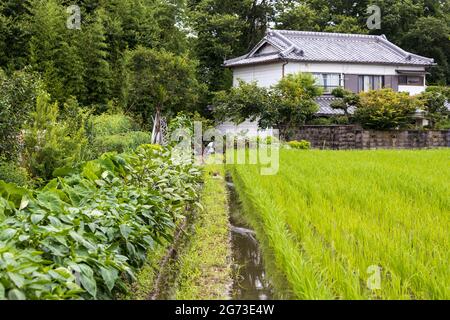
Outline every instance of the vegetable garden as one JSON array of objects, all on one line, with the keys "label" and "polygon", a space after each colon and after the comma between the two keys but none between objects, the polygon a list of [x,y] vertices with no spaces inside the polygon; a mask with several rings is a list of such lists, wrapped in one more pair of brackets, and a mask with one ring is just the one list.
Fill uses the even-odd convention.
[{"label": "vegetable garden", "polygon": [[170,152],[158,146],[143,145],[134,152],[120,155],[116,153],[105,154],[96,160],[85,163],[75,170],[59,171],[60,176],[38,190],[30,190],[0,181],[0,299],[103,299],[114,298],[117,294],[126,292],[128,282],[134,279],[135,272],[145,263],[148,253],[164,242],[171,240],[175,227],[185,213],[186,208],[197,204],[201,173],[192,163],[171,157]]}]

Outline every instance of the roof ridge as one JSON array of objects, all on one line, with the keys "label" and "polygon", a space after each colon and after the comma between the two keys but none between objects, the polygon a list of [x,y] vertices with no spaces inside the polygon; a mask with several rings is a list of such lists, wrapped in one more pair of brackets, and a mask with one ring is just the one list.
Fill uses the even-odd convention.
[{"label": "roof ridge", "polygon": [[270,30],[279,33],[295,34],[306,35],[329,36],[330,36],[338,38],[369,38],[376,39],[381,37],[383,36],[365,34],[361,34],[341,33],[323,32],[313,31],[309,31],[289,30]]}]

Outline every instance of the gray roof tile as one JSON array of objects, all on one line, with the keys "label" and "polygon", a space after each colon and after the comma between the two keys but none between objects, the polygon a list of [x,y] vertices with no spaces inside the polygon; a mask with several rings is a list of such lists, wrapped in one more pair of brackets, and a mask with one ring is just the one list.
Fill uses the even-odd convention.
[{"label": "gray roof tile", "polygon": [[[334,101],[340,100],[340,98],[337,98],[333,96],[322,96],[315,99],[319,106],[319,110],[316,113],[316,115],[321,116],[343,115],[345,114],[343,110],[337,109],[333,109],[330,104]],[[353,114],[355,110],[356,109],[352,107],[348,110],[350,114]]]},{"label": "gray roof tile", "polygon": [[[276,30],[269,30],[264,38],[257,47],[248,54],[238,58],[225,61],[225,66],[229,67],[252,64],[263,63],[270,61],[286,59],[295,61],[357,63],[384,64],[409,65],[430,65],[434,64],[434,60],[407,52],[387,40],[385,36],[331,33],[311,32]],[[278,48],[281,52],[273,54],[261,56],[255,55],[256,49],[266,42]]]}]

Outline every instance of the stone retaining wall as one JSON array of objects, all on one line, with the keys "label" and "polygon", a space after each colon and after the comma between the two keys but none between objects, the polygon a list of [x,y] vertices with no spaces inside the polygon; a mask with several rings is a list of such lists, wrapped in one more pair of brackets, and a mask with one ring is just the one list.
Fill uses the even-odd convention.
[{"label": "stone retaining wall", "polygon": [[431,148],[450,147],[450,130],[393,130],[387,131],[365,130],[358,126],[341,126],[305,126],[298,128],[293,135],[293,139],[298,140],[309,140],[314,148],[344,150],[349,149],[410,149]]}]

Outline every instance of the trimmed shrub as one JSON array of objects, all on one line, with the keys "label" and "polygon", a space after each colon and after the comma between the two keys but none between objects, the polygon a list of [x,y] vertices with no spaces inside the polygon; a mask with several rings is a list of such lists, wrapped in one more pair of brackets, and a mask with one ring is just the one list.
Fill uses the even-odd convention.
[{"label": "trimmed shrub", "polygon": [[297,141],[294,140],[287,143],[292,149],[307,150],[311,149],[311,144],[310,142],[305,140]]},{"label": "trimmed shrub", "polygon": [[391,89],[384,89],[361,93],[357,109],[355,113],[355,119],[365,128],[372,129],[385,130],[401,128],[407,128],[412,122],[411,115],[418,109],[423,109],[424,107],[423,103],[419,98],[411,96],[407,93],[399,92],[395,92]]}]

